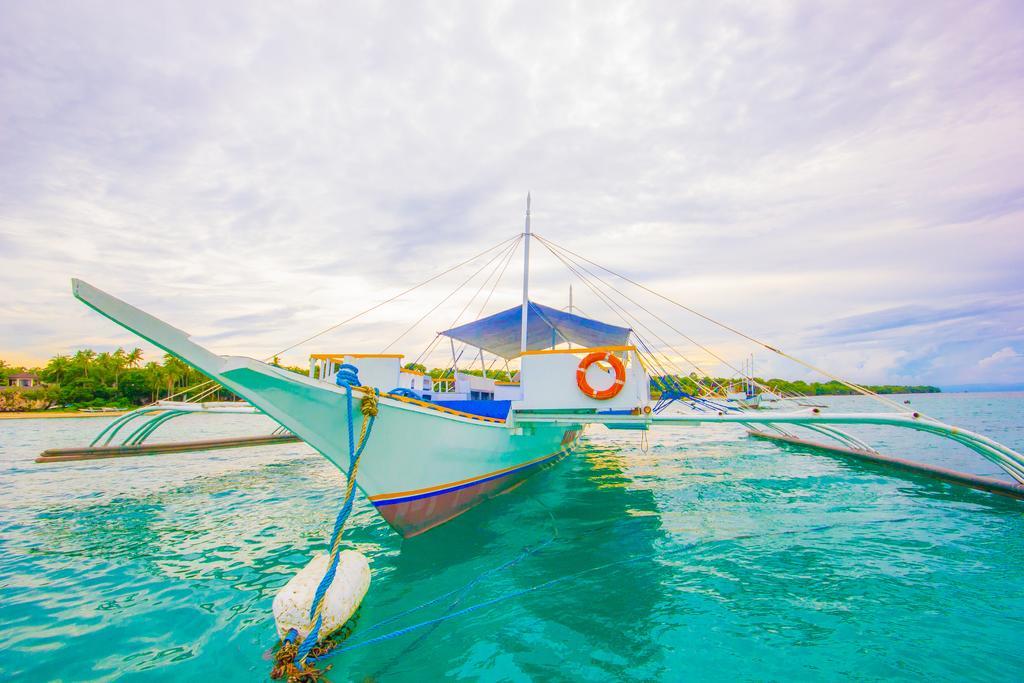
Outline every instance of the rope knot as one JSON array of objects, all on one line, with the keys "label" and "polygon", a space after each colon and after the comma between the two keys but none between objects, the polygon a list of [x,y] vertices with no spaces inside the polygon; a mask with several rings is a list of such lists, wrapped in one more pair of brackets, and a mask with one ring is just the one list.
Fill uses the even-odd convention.
[{"label": "rope knot", "polygon": [[361,402],[361,411],[364,417],[375,417],[378,413],[378,399],[375,392],[370,392],[364,396]]}]

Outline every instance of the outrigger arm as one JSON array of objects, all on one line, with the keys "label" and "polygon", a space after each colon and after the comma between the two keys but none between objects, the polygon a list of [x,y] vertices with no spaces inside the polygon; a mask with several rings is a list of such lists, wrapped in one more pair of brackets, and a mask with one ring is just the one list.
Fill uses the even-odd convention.
[{"label": "outrigger arm", "polygon": [[[827,426],[856,424],[900,427],[933,434],[959,443],[978,453],[1004,470],[1018,483],[1024,484],[1024,456],[1010,448],[982,435],[950,425],[916,413],[829,413],[816,409],[788,413],[754,414],[749,412],[721,413],[703,413],[672,416],[650,415],[625,415],[547,412],[543,413],[515,412],[514,419],[516,424],[534,423],[623,425],[642,429],[651,426],[686,426],[711,423],[739,424],[743,426],[756,425],[789,425],[803,427],[826,434],[841,441],[854,438]],[[845,444],[860,450],[869,450],[862,441]],[[840,439],[839,434],[847,439]]]}]

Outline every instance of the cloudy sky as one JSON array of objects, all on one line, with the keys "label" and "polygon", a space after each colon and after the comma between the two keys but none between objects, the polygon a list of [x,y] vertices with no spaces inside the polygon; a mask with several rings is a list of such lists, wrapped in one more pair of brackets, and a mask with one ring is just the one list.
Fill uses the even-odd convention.
[{"label": "cloudy sky", "polygon": [[[266,3],[0,3],[0,359],[31,363],[87,345],[100,350],[138,342],[70,296],[69,277],[79,276],[189,331],[216,351],[264,357],[519,233],[527,190],[533,192],[535,232],[696,308],[857,381],[939,383],[1024,382],[1024,5],[1018,2],[737,3]],[[311,351],[379,351],[487,261],[486,257],[286,355],[297,364]],[[754,350],[728,334],[634,289],[628,292],[675,327],[735,360]],[[459,314],[490,270],[489,265],[394,347],[414,358]],[[572,275],[534,241],[533,299],[564,307]],[[520,296],[516,256],[484,312],[514,305]],[[680,354],[719,373],[717,362],[663,326],[655,331]],[[574,302],[589,315],[621,322],[578,280]],[[757,374],[808,375],[762,351]]]}]

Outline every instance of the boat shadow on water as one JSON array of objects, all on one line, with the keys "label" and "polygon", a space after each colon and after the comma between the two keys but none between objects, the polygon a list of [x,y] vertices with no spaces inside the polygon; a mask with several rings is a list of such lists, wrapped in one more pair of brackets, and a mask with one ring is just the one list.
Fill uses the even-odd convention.
[{"label": "boat shadow on water", "polygon": [[[463,653],[459,661],[429,661],[439,674],[461,665],[479,666],[495,658],[511,657],[519,674],[541,678],[558,668],[563,647],[580,647],[593,651],[593,675],[622,675],[629,661],[648,661],[661,655],[647,637],[664,590],[649,559],[665,539],[652,491],[631,487],[621,452],[584,446],[559,466],[533,476],[520,486],[423,535],[404,540],[391,568],[375,567],[377,582],[364,602],[361,628],[351,639],[356,649],[340,658],[353,674],[372,672],[372,677],[414,674],[410,655],[435,637],[458,642],[456,647],[445,646],[445,652]],[[427,622],[400,638],[362,648],[359,643]],[[481,631],[490,634],[482,643]]]}]

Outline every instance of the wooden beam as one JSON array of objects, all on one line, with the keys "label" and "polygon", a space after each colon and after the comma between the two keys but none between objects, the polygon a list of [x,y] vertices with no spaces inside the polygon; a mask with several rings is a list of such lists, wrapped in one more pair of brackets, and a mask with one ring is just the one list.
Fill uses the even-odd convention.
[{"label": "wooden beam", "polygon": [[1024,499],[1024,485],[1007,482],[995,478],[976,475],[878,453],[820,443],[795,437],[773,434],[751,429],[748,433],[752,437],[795,445],[883,465],[888,467],[918,474],[988,492],[1019,499]]},{"label": "wooden beam", "polygon": [[35,463],[49,463],[138,456],[178,452],[215,450],[220,449],[273,445],[298,442],[300,437],[290,434],[283,435],[269,435],[183,442],[145,443],[131,446],[104,446],[62,449],[48,449],[36,457]]}]

